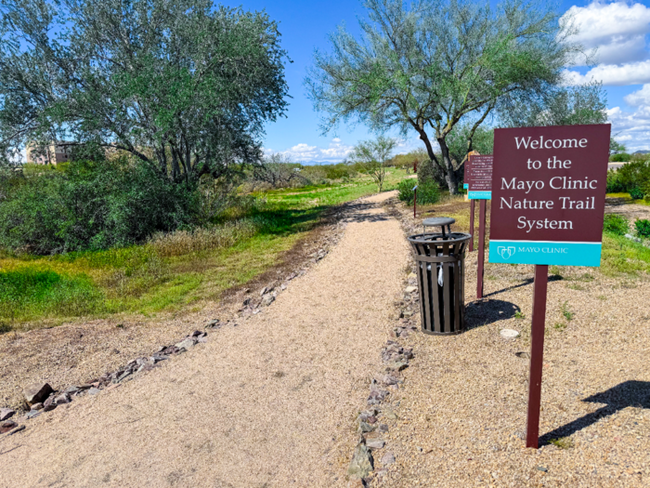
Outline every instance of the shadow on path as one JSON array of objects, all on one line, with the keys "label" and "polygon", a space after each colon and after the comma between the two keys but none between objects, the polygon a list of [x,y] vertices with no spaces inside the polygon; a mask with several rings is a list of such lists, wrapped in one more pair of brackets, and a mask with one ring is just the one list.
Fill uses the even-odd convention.
[{"label": "shadow on path", "polygon": [[591,396],[583,400],[586,402],[603,403],[607,405],[589,414],[588,414],[543,435],[540,439],[540,446],[549,444],[551,440],[569,436],[578,431],[596,423],[602,418],[609,416],[627,407],[650,408],[650,382],[631,380],[622,383],[608,390]]},{"label": "shadow on path", "polygon": [[466,330],[469,330],[513,317],[520,309],[518,306],[510,302],[499,300],[485,300],[469,303],[465,309],[465,316]]},{"label": "shadow on path", "polygon": [[[522,287],[527,286],[534,283],[534,278],[529,278],[519,284],[515,285],[484,295],[486,297],[492,296]],[[564,278],[559,275],[549,275],[548,278],[548,282],[560,281]]]}]

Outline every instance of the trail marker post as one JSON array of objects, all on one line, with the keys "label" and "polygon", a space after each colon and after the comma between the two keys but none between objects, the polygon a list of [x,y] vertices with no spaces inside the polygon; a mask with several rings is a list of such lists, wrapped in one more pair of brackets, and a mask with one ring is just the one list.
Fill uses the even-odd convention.
[{"label": "trail marker post", "polygon": [[[464,163],[464,180],[463,189],[469,189],[471,158],[474,155],[478,155],[479,152],[473,151],[468,154],[466,159]],[[469,252],[473,252],[474,248],[474,226],[475,204],[473,198],[470,202],[470,232],[469,232],[472,237],[469,244]]]},{"label": "trail marker post", "polygon": [[[472,206],[471,210],[473,210],[473,200],[477,199],[480,200],[479,221],[478,253],[477,280],[477,299],[483,298],[484,282],[484,269],[486,218],[486,200],[491,199],[492,179],[493,156],[489,155],[483,155],[473,154],[469,156],[470,165],[468,170],[469,178],[468,198],[472,200]],[[473,215],[470,215],[470,221],[472,236],[474,229]]]},{"label": "trail marker post", "polygon": [[597,125],[496,129],[494,140],[494,166],[491,211],[489,263],[514,263],[535,265],[528,414],[526,447],[537,448],[539,443],[539,427],[548,269],[548,265],[579,266],[600,266],[610,131],[610,124]]}]

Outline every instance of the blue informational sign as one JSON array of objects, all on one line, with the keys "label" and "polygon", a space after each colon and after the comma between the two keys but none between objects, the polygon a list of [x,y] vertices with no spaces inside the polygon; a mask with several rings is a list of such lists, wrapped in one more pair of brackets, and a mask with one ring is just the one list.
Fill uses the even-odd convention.
[{"label": "blue informational sign", "polygon": [[480,199],[490,200],[491,198],[491,191],[468,191],[468,197],[469,199],[473,199],[482,200]]}]

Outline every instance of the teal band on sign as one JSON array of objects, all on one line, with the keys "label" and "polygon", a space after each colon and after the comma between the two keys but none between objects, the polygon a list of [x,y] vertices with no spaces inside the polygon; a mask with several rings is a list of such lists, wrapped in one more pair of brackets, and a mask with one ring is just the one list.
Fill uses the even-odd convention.
[{"label": "teal band on sign", "polygon": [[599,242],[565,242],[543,241],[517,241],[491,240],[489,244],[489,263],[510,263],[523,264],[600,267],[602,244]]},{"label": "teal band on sign", "polygon": [[463,188],[466,189],[470,188],[469,187],[469,184],[465,183],[464,185],[463,183]]},{"label": "teal band on sign", "polygon": [[471,199],[484,199],[488,200],[491,199],[491,191],[469,191],[468,194],[468,198]]}]

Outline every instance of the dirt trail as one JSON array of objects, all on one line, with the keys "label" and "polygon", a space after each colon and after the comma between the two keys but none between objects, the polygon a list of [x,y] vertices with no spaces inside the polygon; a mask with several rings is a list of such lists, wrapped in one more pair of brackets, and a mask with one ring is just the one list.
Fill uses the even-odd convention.
[{"label": "dirt trail", "polygon": [[384,194],[361,201],[352,212],[342,241],[311,271],[295,281],[262,313],[212,334],[210,343],[175,358],[145,376],[93,397],[86,397],[27,422],[27,431],[0,439],[1,487],[187,486],[204,487],[320,487],[347,486],[345,472],[355,440],[354,413],[365,404],[370,374],[378,367],[380,350],[392,325],[393,302],[400,294],[409,249],[397,221],[387,216],[377,203],[393,194]]}]

